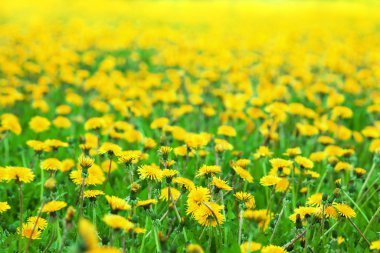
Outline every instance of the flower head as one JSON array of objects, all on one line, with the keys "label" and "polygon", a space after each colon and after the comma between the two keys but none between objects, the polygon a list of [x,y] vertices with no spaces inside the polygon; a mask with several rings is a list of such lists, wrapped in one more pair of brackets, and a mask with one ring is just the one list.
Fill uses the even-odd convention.
[{"label": "flower head", "polygon": [[161,180],[163,176],[162,171],[157,165],[153,164],[149,165],[144,165],[138,168],[138,173],[140,177],[141,180],[147,179],[157,181],[161,181]]},{"label": "flower head", "polygon": [[264,186],[271,186],[275,185],[281,181],[281,178],[280,178],[276,176],[269,175],[262,177],[260,180],[260,184]]},{"label": "flower head", "polygon": [[67,206],[67,203],[63,201],[50,201],[43,206],[42,211],[44,213],[54,213],[58,211]]},{"label": "flower head", "polygon": [[224,190],[228,191],[232,190],[232,187],[229,186],[226,181],[223,180],[219,178],[215,177],[213,177],[212,180],[211,184],[215,187],[220,190]]},{"label": "flower head", "polygon": [[198,171],[197,175],[195,176],[198,177],[207,175],[208,176],[212,176],[216,174],[221,172],[221,167],[216,165],[209,166],[207,165],[203,165]]},{"label": "flower head", "polygon": [[355,218],[356,216],[356,214],[354,210],[349,206],[345,204],[341,203],[333,203],[333,206],[337,211],[340,215],[346,218]]},{"label": "flower head", "polygon": [[106,197],[107,201],[110,206],[112,210],[113,211],[115,212],[123,210],[130,210],[131,208],[131,207],[126,200],[119,198],[120,197],[106,195]]}]

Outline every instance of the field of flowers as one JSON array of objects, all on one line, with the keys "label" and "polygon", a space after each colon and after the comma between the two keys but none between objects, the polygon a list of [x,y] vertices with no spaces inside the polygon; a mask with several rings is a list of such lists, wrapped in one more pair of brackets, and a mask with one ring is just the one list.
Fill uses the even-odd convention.
[{"label": "field of flowers", "polygon": [[380,250],[380,5],[374,1],[152,1],[58,0],[16,1],[2,0],[0,14],[0,252],[265,252],[371,252]]}]

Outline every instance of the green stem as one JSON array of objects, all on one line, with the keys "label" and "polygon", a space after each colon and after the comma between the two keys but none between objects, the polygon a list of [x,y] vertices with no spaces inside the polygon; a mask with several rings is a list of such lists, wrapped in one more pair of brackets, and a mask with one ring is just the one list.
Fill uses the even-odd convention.
[{"label": "green stem", "polygon": [[[375,213],[372,217],[369,223],[365,229],[363,233],[364,236],[366,234],[368,230],[371,226],[375,219],[378,218],[378,215],[380,211],[380,207],[379,206]],[[359,242],[363,239],[361,238]]]},{"label": "green stem", "polygon": [[377,160],[377,158],[375,157],[371,168],[368,174],[367,175],[366,179],[362,186],[360,191],[359,192],[357,199],[357,200],[360,199],[361,196],[364,190],[366,185],[367,185],[376,166]]},{"label": "green stem", "polygon": [[348,199],[349,199],[362,215],[367,222],[368,224],[369,222],[369,221],[367,217],[362,210],[355,202],[346,192],[342,190],[342,191]]},{"label": "green stem", "polygon": [[161,252],[161,248],[158,236],[157,230],[154,224],[153,223],[153,228],[154,236],[156,247],[157,252]]},{"label": "green stem", "polygon": [[[144,233],[143,237],[139,252],[139,253],[143,253],[144,252],[145,240],[146,236],[145,238],[145,234]],[[146,215],[145,224],[144,224],[146,228],[148,221],[148,215]]]},{"label": "green stem", "polygon": [[60,221],[59,218],[56,218],[56,222],[55,227],[57,236],[57,240],[58,246],[60,246],[62,242],[62,240],[60,228],[60,223],[59,225]]},{"label": "green stem", "polygon": [[40,190],[40,202],[42,202],[44,194],[44,171],[41,167],[41,175]]},{"label": "green stem", "polygon": [[22,187],[22,183],[20,182],[18,182],[19,190],[19,194],[20,210],[20,219],[19,232],[20,234],[19,243],[18,247],[19,245],[18,251],[21,252],[22,238],[22,231],[23,215],[23,202]]}]

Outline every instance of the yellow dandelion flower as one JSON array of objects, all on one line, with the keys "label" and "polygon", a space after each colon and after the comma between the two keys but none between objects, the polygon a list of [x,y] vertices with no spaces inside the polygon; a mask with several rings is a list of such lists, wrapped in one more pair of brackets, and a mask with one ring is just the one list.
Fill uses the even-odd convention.
[{"label": "yellow dandelion flower", "polygon": [[149,206],[157,204],[158,201],[155,199],[149,199],[145,200],[142,200],[138,201],[136,206],[139,207],[149,207]]},{"label": "yellow dandelion flower", "polygon": [[219,126],[217,130],[217,134],[220,135],[228,136],[229,137],[233,137],[237,135],[236,131],[233,127],[225,125],[221,125],[223,126]]},{"label": "yellow dandelion flower", "polygon": [[[166,187],[161,190],[160,199],[166,201],[170,200],[169,199],[169,194],[168,187]],[[176,201],[180,196],[180,191],[179,191],[176,189],[172,187],[170,189],[171,196],[171,200],[174,201]]]},{"label": "yellow dandelion flower", "polygon": [[94,225],[90,222],[87,220],[83,218],[80,218],[79,220],[78,227],[79,233],[85,243],[86,247],[86,249],[90,250],[98,247],[99,243],[98,235]]},{"label": "yellow dandelion flower", "polygon": [[317,193],[312,195],[307,199],[306,204],[312,206],[316,206],[318,207],[322,205],[322,198],[323,194],[321,193]]},{"label": "yellow dandelion flower", "polygon": [[312,161],[305,157],[299,156],[298,155],[295,159],[295,161],[301,168],[312,169],[314,167],[314,163]]},{"label": "yellow dandelion flower", "polygon": [[202,247],[200,245],[196,244],[188,244],[186,247],[186,253],[204,253],[204,251]]},{"label": "yellow dandelion flower", "polygon": [[144,141],[144,148],[147,149],[152,149],[156,147],[157,145],[156,141],[154,139],[150,138],[145,138]]},{"label": "yellow dandelion flower", "polygon": [[139,227],[135,227],[134,229],[134,233],[137,234],[145,234],[146,233],[146,229]]},{"label": "yellow dandelion flower", "polygon": [[110,155],[117,155],[122,151],[121,147],[116,144],[108,142],[105,142],[100,146],[98,150],[98,154],[106,154],[106,153]]},{"label": "yellow dandelion flower", "polygon": [[23,167],[8,167],[4,170],[6,170],[6,177],[5,179],[9,181],[10,180],[15,180],[24,183],[29,183],[33,181],[35,177],[35,176],[31,169]]},{"label": "yellow dandelion flower", "polygon": [[113,211],[118,212],[116,211],[126,210],[130,210],[131,208],[131,207],[126,200],[119,198],[120,197],[106,195],[106,197],[107,201],[110,206],[112,210]]},{"label": "yellow dandelion flower", "polygon": [[48,225],[47,220],[41,217],[36,216],[32,216],[27,219],[27,223],[32,225],[36,224],[36,229],[44,230],[47,226]]},{"label": "yellow dandelion flower", "polygon": [[158,118],[151,122],[150,127],[152,129],[161,129],[168,125],[169,123],[169,119],[164,117],[160,117],[162,118]]},{"label": "yellow dandelion flower", "polygon": [[337,211],[340,215],[346,218],[355,218],[356,216],[356,214],[354,210],[349,206],[345,204],[341,203],[333,203],[333,206]]},{"label": "yellow dandelion flower", "polygon": [[193,214],[199,207],[204,202],[208,202],[210,199],[211,195],[209,189],[204,187],[194,187],[190,192],[187,199],[187,204],[188,208],[186,212],[188,214]]},{"label": "yellow dandelion flower", "polygon": [[31,119],[29,122],[29,126],[34,132],[38,133],[43,132],[49,129],[50,125],[51,125],[50,121],[46,118],[40,116],[36,116],[32,118]]},{"label": "yellow dandelion flower", "polygon": [[338,172],[341,171],[351,171],[353,169],[352,165],[346,162],[339,161],[335,166],[334,169],[334,171]]},{"label": "yellow dandelion flower", "polygon": [[177,184],[184,188],[188,190],[191,190],[195,188],[195,186],[194,182],[189,179],[181,177],[177,177],[173,179],[173,183]]},{"label": "yellow dandelion flower", "polygon": [[249,163],[250,165],[251,160],[247,159],[238,159],[238,160],[234,162],[234,166],[235,165],[239,166],[244,169],[248,166]]},{"label": "yellow dandelion flower", "polygon": [[254,182],[253,181],[253,178],[251,174],[246,170],[239,166],[234,166],[232,167],[236,174],[240,176],[239,177],[245,181],[249,182],[250,183]]},{"label": "yellow dandelion flower", "polygon": [[[22,227],[21,233],[22,237],[30,239],[28,238],[31,238],[33,240],[40,239],[41,231],[41,230],[35,228],[34,227],[34,224],[28,223],[27,224],[23,224]],[[18,234],[20,234],[19,227],[17,230]],[[33,231],[33,227],[34,229]]]},{"label": "yellow dandelion flower", "polygon": [[50,189],[54,189],[56,186],[56,179],[54,177],[50,177],[45,181],[44,186],[45,188]]},{"label": "yellow dandelion flower", "polygon": [[241,192],[237,192],[233,195],[239,200],[245,202],[247,202],[254,198],[253,195],[247,192],[239,191]]},{"label": "yellow dandelion flower", "polygon": [[11,208],[7,202],[0,202],[0,213],[2,213],[10,209],[11,209]]},{"label": "yellow dandelion flower", "polygon": [[292,166],[293,162],[291,161],[279,158],[274,158],[270,160],[271,165],[273,168],[282,169],[287,168]]},{"label": "yellow dandelion flower", "polygon": [[260,184],[264,186],[272,186],[278,184],[282,179],[276,176],[269,175],[262,177],[260,180]]},{"label": "yellow dandelion flower", "polygon": [[103,217],[103,221],[110,227],[114,229],[121,229],[127,232],[134,228],[134,224],[125,218],[119,215],[113,214],[108,214]]},{"label": "yellow dandelion flower", "polygon": [[85,130],[98,130],[105,127],[106,125],[106,123],[104,119],[99,117],[94,117],[92,118],[91,118],[86,121],[84,126]]},{"label": "yellow dandelion flower", "polygon": [[259,159],[263,157],[271,157],[273,153],[273,152],[270,151],[268,147],[264,146],[260,146],[256,151],[253,156],[254,156],[254,159]]},{"label": "yellow dandelion flower", "polygon": [[62,165],[61,161],[56,158],[47,158],[42,161],[40,167],[44,170],[52,171],[61,170],[62,166]]},{"label": "yellow dandelion flower", "polygon": [[261,253],[287,253],[287,251],[283,248],[279,246],[271,245],[267,245],[269,246],[264,246],[261,251]]},{"label": "yellow dandelion flower", "polygon": [[53,213],[62,209],[67,206],[67,203],[63,201],[50,201],[43,206],[42,211],[44,213]]},{"label": "yellow dandelion flower", "polygon": [[294,147],[296,148],[288,148],[284,154],[285,155],[290,157],[294,157],[300,155],[301,153],[301,149],[298,147]]},{"label": "yellow dandelion flower", "polygon": [[[112,160],[107,159],[103,161],[100,166],[104,172],[108,173],[109,168],[111,173],[112,172],[113,172],[118,169],[118,164]],[[110,165],[111,162],[111,167],[109,167]]]},{"label": "yellow dandelion flower", "polygon": [[105,193],[103,191],[99,190],[87,190],[83,192],[84,196],[84,198],[87,198],[94,199],[98,196],[104,195]]},{"label": "yellow dandelion flower", "polygon": [[295,209],[293,214],[289,216],[289,219],[295,223],[297,218],[297,215],[299,215],[302,221],[306,215],[306,217],[314,215],[318,213],[319,209],[320,208],[314,207],[307,207],[301,206]]},{"label": "yellow dandelion flower", "polygon": [[58,150],[58,148],[64,147],[68,147],[68,143],[62,141],[57,139],[48,139],[44,141],[45,145],[49,147],[53,148],[53,150]]},{"label": "yellow dandelion flower", "polygon": [[210,165],[212,166],[207,165],[203,165],[198,171],[196,177],[207,176],[212,176],[216,174],[221,172],[221,167],[216,165]]},{"label": "yellow dandelion flower", "polygon": [[370,249],[373,250],[380,250],[380,240],[375,241],[371,242]]},{"label": "yellow dandelion flower", "polygon": [[218,225],[218,226],[224,223],[225,218],[223,214],[221,212],[224,208],[224,206],[213,202],[205,202],[198,208],[197,208],[194,214],[195,219],[200,225],[205,226],[210,226],[214,227]]},{"label": "yellow dandelion flower", "polygon": [[226,181],[223,180],[219,178],[215,177],[213,177],[212,180],[211,185],[215,186],[216,188],[220,190],[231,191],[232,189],[233,188],[229,186]]},{"label": "yellow dandelion flower", "polygon": [[[105,178],[104,173],[100,167],[94,164],[93,166],[88,169],[88,173],[86,178],[85,179],[85,185],[98,185],[102,184],[105,180]],[[77,185],[81,185],[83,181],[82,172],[82,168],[78,170],[72,171],[70,174],[70,179]]]},{"label": "yellow dandelion flower", "polygon": [[276,192],[285,192],[288,188],[289,186],[290,188],[290,184],[287,178],[281,178],[281,180],[276,184],[275,189]]},{"label": "yellow dandelion flower", "polygon": [[119,154],[118,159],[119,163],[122,163],[126,165],[134,164],[138,162],[140,155],[141,157],[141,152],[139,151],[124,151],[120,153]]},{"label": "yellow dandelion flower", "polygon": [[36,153],[40,153],[46,150],[47,147],[46,146],[44,142],[36,140],[28,140],[27,143],[28,146],[33,149]]},{"label": "yellow dandelion flower", "polygon": [[139,167],[138,170],[139,177],[143,180],[146,179],[157,181],[161,181],[161,180],[163,176],[162,171],[157,165],[153,164],[149,165],[144,165]]},{"label": "yellow dandelion flower", "polygon": [[94,159],[89,156],[83,154],[79,156],[78,160],[79,164],[81,167],[86,169],[91,167],[94,163]]},{"label": "yellow dandelion flower", "polygon": [[245,242],[240,245],[240,249],[241,253],[245,253],[257,251],[261,249],[262,245],[260,243],[256,243],[256,242],[251,241],[249,242]]}]

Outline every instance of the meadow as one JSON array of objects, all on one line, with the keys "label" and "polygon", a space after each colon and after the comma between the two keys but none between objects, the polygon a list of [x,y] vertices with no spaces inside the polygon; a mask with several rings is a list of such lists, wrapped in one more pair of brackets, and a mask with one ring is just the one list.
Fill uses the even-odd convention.
[{"label": "meadow", "polygon": [[125,1],[118,0],[70,1],[16,1],[2,0],[0,11],[0,252],[192,252],[254,252],[273,253],[296,252],[380,252],[380,15],[380,4],[375,1]]}]

